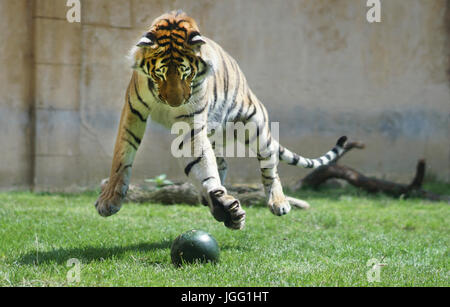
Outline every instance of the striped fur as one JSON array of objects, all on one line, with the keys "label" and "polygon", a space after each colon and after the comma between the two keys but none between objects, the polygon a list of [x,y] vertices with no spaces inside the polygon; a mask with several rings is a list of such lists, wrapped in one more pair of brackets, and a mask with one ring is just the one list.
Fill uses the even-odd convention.
[{"label": "striped fur", "polygon": [[245,214],[238,201],[228,194],[223,186],[227,169],[225,160],[221,157],[216,158],[216,153],[224,146],[229,136],[219,143],[215,137],[218,131],[223,131],[227,122],[252,124],[257,128],[247,133],[243,142],[248,148],[256,148],[258,159],[261,163],[261,174],[266,193],[268,206],[275,215],[288,214],[290,206],[283,193],[277,170],[278,158],[292,165],[309,168],[315,168],[329,163],[344,152],[345,137],[340,138],[335,147],[323,156],[316,159],[304,158],[282,146],[271,136],[267,111],[248,86],[246,79],[235,60],[213,41],[201,35],[194,20],[181,11],[169,13],[157,18],[132,51],[132,56],[135,63],[134,70],[127,92],[115,148],[109,183],[102,192],[96,204],[97,209],[101,215],[106,216],[117,212],[120,208],[121,200],[125,196],[135,154],[141,142],[148,117],[170,129],[176,122],[186,122],[191,130],[183,136],[178,149],[190,146],[196,154],[190,158],[181,158],[185,173],[198,187],[203,199],[207,201],[214,217],[232,229],[240,229],[244,226]]}]

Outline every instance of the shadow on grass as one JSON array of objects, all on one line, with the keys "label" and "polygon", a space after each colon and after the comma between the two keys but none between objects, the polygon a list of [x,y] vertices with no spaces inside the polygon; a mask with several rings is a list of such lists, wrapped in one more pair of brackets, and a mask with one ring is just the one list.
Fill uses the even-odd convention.
[{"label": "shadow on grass", "polygon": [[[18,264],[31,265],[36,265],[52,263],[62,264],[66,264],[68,260],[74,258],[78,259],[83,263],[89,263],[93,261],[101,261],[113,258],[119,258],[124,254],[128,252],[148,252],[160,249],[166,249],[170,250],[172,244],[172,240],[163,240],[165,241],[150,243],[143,243],[126,246],[100,247],[94,247],[90,246],[77,248],[62,248],[49,251],[33,251],[24,255],[17,260]],[[245,250],[248,248],[236,246],[223,245],[220,250],[228,250],[232,249],[237,250]],[[152,264],[164,264],[161,262],[156,262]]]},{"label": "shadow on grass", "polygon": [[94,247],[90,246],[77,248],[62,248],[43,252],[33,251],[26,254],[17,260],[20,264],[35,265],[50,263],[55,262],[59,264],[65,264],[70,258],[77,258],[83,263],[88,263],[94,261],[100,261],[113,258],[114,257],[119,257],[126,253],[131,251],[144,252],[152,251],[158,249],[170,249],[171,245],[171,241],[165,239],[164,241],[151,243],[142,243],[133,245],[125,246],[101,247]]}]

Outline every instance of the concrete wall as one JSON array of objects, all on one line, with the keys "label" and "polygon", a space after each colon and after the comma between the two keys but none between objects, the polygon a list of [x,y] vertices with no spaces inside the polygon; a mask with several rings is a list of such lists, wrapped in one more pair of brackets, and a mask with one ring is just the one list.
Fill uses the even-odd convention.
[{"label": "concrete wall", "polygon": [[[82,24],[65,21],[66,0],[0,1],[0,27],[1,31],[0,62],[6,69],[1,70],[0,138],[3,143],[0,187],[25,186],[33,179],[37,190],[69,189],[78,186],[95,186],[100,179],[108,176],[115,136],[126,89],[131,72],[125,55],[155,17],[169,10],[181,8],[196,19],[203,34],[217,41],[239,62],[253,90],[268,108],[272,121],[280,121],[280,142],[304,155],[315,156],[326,151],[339,135],[346,134],[367,144],[367,150],[350,154],[342,161],[364,172],[396,179],[406,179],[411,176],[418,158],[427,158],[430,172],[450,182],[450,92],[449,88],[450,22],[450,0],[396,0],[382,1],[382,23],[370,24],[365,20],[366,0],[235,0],[219,1],[197,0],[82,0]],[[164,173],[173,178],[184,179],[175,160],[170,157],[170,135],[158,126],[150,124],[136,160],[132,178],[137,181]],[[231,164],[230,179],[234,181],[258,181],[257,161],[236,158]],[[306,171],[283,165],[280,172],[284,182],[300,178]],[[34,58],[30,62],[29,41],[33,41]]]},{"label": "concrete wall", "polygon": [[2,33],[0,37],[0,164],[0,187],[15,189],[28,187],[32,179],[32,160],[32,112],[30,108],[32,100],[32,70],[30,69],[33,65],[33,42],[31,34],[31,14],[28,1],[24,0],[11,1],[0,0],[0,29]]}]

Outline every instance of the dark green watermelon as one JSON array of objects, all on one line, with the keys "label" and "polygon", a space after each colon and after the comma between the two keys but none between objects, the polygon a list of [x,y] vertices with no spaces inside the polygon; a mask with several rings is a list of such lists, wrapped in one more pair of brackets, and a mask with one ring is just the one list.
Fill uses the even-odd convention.
[{"label": "dark green watermelon", "polygon": [[171,248],[171,258],[174,265],[180,266],[184,263],[205,262],[218,262],[220,250],[216,240],[209,234],[200,230],[191,230],[184,233],[177,237],[174,241]]}]

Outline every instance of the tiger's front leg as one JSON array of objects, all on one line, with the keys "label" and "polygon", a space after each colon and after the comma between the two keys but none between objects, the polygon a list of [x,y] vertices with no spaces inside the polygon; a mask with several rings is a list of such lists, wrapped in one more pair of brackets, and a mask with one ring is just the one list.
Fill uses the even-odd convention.
[{"label": "tiger's front leg", "polygon": [[140,144],[146,128],[146,122],[149,112],[148,107],[140,102],[136,98],[130,97],[130,90],[128,88],[126,102],[123,108],[114,150],[112,166],[108,182],[101,193],[95,204],[96,209],[101,216],[106,217],[110,216],[116,213],[120,210],[123,200],[127,193],[133,162],[138,148]]},{"label": "tiger's front leg", "polygon": [[185,146],[191,145],[190,151],[193,153],[192,157],[185,157],[181,158],[185,173],[198,189],[202,196],[205,205],[208,205],[211,213],[216,220],[224,223],[225,226],[231,229],[241,229],[244,227],[246,214],[242,208],[240,202],[232,196],[228,194],[226,188],[222,185],[217,166],[215,155],[210,142],[207,136],[206,129],[206,125],[192,129],[184,138],[185,141],[180,145],[180,149]]}]

